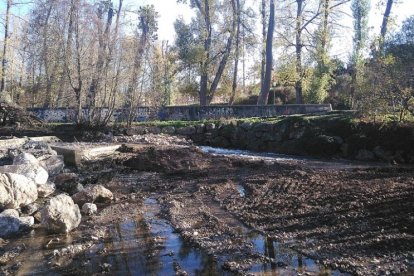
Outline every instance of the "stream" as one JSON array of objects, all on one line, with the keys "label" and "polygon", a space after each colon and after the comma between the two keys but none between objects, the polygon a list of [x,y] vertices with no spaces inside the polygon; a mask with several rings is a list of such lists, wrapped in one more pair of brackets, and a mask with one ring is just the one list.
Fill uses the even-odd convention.
[{"label": "stream", "polygon": [[[18,275],[65,275],[72,274],[89,275],[99,273],[123,275],[176,275],[183,271],[191,275],[234,275],[223,269],[223,263],[232,256],[210,256],[205,250],[198,248],[182,239],[179,233],[176,233],[168,221],[160,216],[161,208],[155,195],[143,199],[143,214],[135,217],[128,217],[109,226],[109,230],[104,239],[96,241],[85,249],[66,257],[53,258],[57,252],[76,246],[75,241],[89,240],[81,236],[82,231],[76,231],[68,235],[50,235],[40,229],[34,229],[27,235],[9,242],[14,246],[23,245],[26,249],[16,259],[19,265]],[[268,260],[261,263],[254,263],[247,273],[257,275],[348,275],[336,270],[332,270],[293,250],[289,246],[270,239],[246,227],[242,233],[253,246],[253,250]],[[270,153],[258,153],[240,150],[231,150],[207,147],[200,147],[204,153],[225,156],[236,156],[253,160],[263,160],[267,162],[278,162],[282,163],[299,162],[311,167],[320,168],[358,168],[365,165],[356,162],[342,161],[328,161]],[[246,197],[246,192],[243,186],[238,185],[237,189],[240,197]]]},{"label": "stream", "polygon": [[290,155],[266,152],[256,152],[245,150],[218,148],[206,146],[199,146],[202,152],[218,156],[227,156],[241,158],[254,161],[263,161],[269,164],[279,163],[292,164],[299,164],[307,168],[320,169],[362,169],[384,167],[392,167],[389,164],[376,162],[366,162],[353,160],[331,159],[333,160],[312,158],[302,156]]},{"label": "stream", "polygon": [[[67,275],[71,274],[88,275],[100,273],[123,275],[176,275],[176,272],[184,271],[191,275],[234,275],[222,269],[225,257],[221,256],[216,259],[209,255],[203,250],[186,243],[167,221],[159,217],[160,206],[155,198],[146,198],[144,202],[144,215],[131,219],[127,219],[110,227],[110,234],[105,240],[72,257],[59,261],[60,265],[56,267],[56,262],[51,261],[54,251],[68,248],[79,235],[75,233],[68,235],[49,235],[38,229],[33,231],[27,236],[14,242],[26,245],[26,250],[18,258],[21,266],[17,275]],[[345,275],[338,271],[333,271],[275,241],[270,240],[257,233],[246,228],[246,233],[258,253],[274,260],[275,261],[254,264],[248,272],[255,275],[294,275],[306,273],[313,275]],[[58,240],[59,242],[49,246],[51,240]]]}]

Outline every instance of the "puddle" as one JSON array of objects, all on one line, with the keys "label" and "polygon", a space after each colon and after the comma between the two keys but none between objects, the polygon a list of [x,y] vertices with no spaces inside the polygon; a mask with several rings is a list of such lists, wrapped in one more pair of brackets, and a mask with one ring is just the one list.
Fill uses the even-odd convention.
[{"label": "puddle", "polygon": [[227,275],[213,258],[205,253],[200,249],[194,247],[184,242],[181,238],[165,220],[158,217],[159,209],[159,205],[155,199],[146,199],[144,205],[146,211],[143,217],[138,218],[135,220],[127,220],[121,223],[115,225],[111,231],[109,240],[100,246],[108,252],[103,258],[95,254],[85,254],[85,258],[89,261],[85,268],[86,274],[91,274],[102,271],[102,265],[106,264],[110,273],[115,273],[119,275],[175,275],[177,266],[191,275]]},{"label": "puddle", "polygon": [[[18,240],[19,244],[24,243],[27,248],[22,255],[18,257],[22,264],[17,275],[47,275],[78,274],[87,275],[105,272],[110,274],[125,275],[175,275],[177,267],[191,275],[233,275],[221,269],[224,258],[219,257],[218,261],[201,249],[195,247],[182,240],[167,221],[159,217],[160,207],[156,199],[150,197],[144,201],[144,214],[132,219],[127,219],[110,227],[108,238],[103,242],[93,246],[77,256],[63,260],[60,267],[55,268],[49,264],[53,250],[64,248],[81,238],[79,232],[75,232],[70,235],[48,235],[40,230],[36,230],[24,238]],[[288,246],[269,239],[246,228],[242,232],[252,243],[256,252],[274,261],[254,264],[248,272],[257,275],[295,275],[301,273],[307,273],[315,275],[347,275],[337,271],[332,271],[310,259],[292,250]],[[61,240],[48,248],[44,247],[53,239]],[[244,196],[245,192],[243,186],[238,186],[240,196]]]},{"label": "puddle", "polygon": [[[228,275],[228,273],[222,270],[220,264],[202,250],[190,245],[183,241],[178,233],[174,233],[174,229],[170,226],[166,220],[161,219],[157,216],[159,212],[159,205],[155,199],[147,199],[144,204],[145,212],[144,216],[140,216],[133,219],[127,219],[110,227],[109,237],[103,242],[93,246],[77,256],[63,260],[61,267],[53,267],[50,262],[53,251],[62,249],[72,244],[74,240],[81,238],[78,233],[74,232],[69,235],[49,235],[43,231],[38,229],[19,239],[10,242],[17,244],[25,244],[26,249],[17,259],[21,264],[17,275],[69,275],[77,274],[88,275],[105,272],[120,275],[175,275],[177,266],[191,275]],[[59,240],[59,242],[46,249],[46,245],[51,240]]]},{"label": "puddle", "polygon": [[[294,275],[298,274],[313,275],[332,275],[334,276],[351,275],[337,270],[333,270],[327,267],[317,263],[312,259],[305,256],[291,249],[287,246],[271,239],[255,233],[251,233],[253,246],[256,251],[268,258],[272,259],[272,262],[266,262],[253,265],[249,272],[260,275],[278,275],[283,274]],[[276,274],[272,273],[279,272]]]}]

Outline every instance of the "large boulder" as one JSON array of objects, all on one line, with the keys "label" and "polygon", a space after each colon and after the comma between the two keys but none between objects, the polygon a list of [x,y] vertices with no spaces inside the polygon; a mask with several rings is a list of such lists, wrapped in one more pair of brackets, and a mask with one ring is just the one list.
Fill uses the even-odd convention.
[{"label": "large boulder", "polygon": [[37,159],[31,154],[23,153],[16,156],[13,161],[13,165],[0,166],[0,173],[12,173],[26,176],[26,177],[31,179],[37,184],[44,184],[47,182],[49,175],[47,171],[42,167]]},{"label": "large boulder", "polygon": [[9,216],[19,218],[19,212],[17,210],[13,209],[8,209],[4,210],[4,211],[0,213],[0,216]]},{"label": "large boulder", "polygon": [[3,238],[18,234],[20,231],[21,226],[21,222],[19,218],[18,217],[10,216],[4,216],[0,215],[0,237]]},{"label": "large boulder", "polygon": [[55,184],[48,182],[44,184],[37,184],[38,197],[43,198],[45,198],[49,196],[54,193],[56,189]]},{"label": "large boulder", "polygon": [[19,218],[19,214],[16,210],[10,209],[1,212],[0,215],[0,237],[3,238],[7,237],[14,236],[27,229],[34,224],[34,218],[32,217],[25,217]]},{"label": "large boulder", "polygon": [[20,175],[9,173],[4,174],[0,173],[0,209],[8,209],[6,208],[16,209],[21,207],[32,203],[37,200],[38,196],[37,187],[35,183],[30,179],[22,175]]},{"label": "large boulder", "polygon": [[58,174],[62,172],[64,168],[64,157],[60,155],[46,155],[39,158],[39,164],[47,171],[49,175],[53,176]]},{"label": "large boulder", "polygon": [[18,155],[22,153],[27,153],[32,155],[36,157],[37,158],[44,156],[57,155],[56,151],[52,150],[48,143],[39,141],[34,141],[30,140],[25,143],[21,148],[17,148],[11,149],[8,152],[9,156],[13,159]]},{"label": "large boulder", "polygon": [[61,173],[55,177],[54,182],[56,186],[56,188],[71,195],[72,195],[82,190],[83,190],[83,186],[79,183],[79,178],[77,174],[73,173]]},{"label": "large boulder", "polygon": [[82,213],[86,215],[92,215],[97,213],[97,206],[95,204],[91,203],[85,203],[82,207]]},{"label": "large boulder", "polygon": [[26,163],[28,164],[15,165],[11,165],[1,166],[0,169],[0,173],[10,173],[15,174],[22,175],[30,179],[37,184],[43,184],[47,183],[48,177],[49,176],[46,170],[39,165],[32,164]]},{"label": "large boulder", "polygon": [[39,162],[35,156],[31,154],[27,153],[22,153],[18,155],[13,159],[13,165],[21,165],[28,164],[39,165]]},{"label": "large boulder", "polygon": [[50,232],[55,233],[68,233],[74,229],[80,224],[81,220],[81,214],[78,205],[74,204],[73,200],[68,195],[61,194],[51,199],[46,205],[43,209],[41,213],[41,225],[45,228]]},{"label": "large boulder", "polygon": [[107,203],[111,202],[113,198],[113,194],[112,192],[101,185],[97,185],[93,186],[90,186],[79,192],[73,195],[72,197],[75,203],[76,203],[80,206],[82,206],[86,203],[90,202],[103,203]]},{"label": "large boulder", "polygon": [[197,132],[195,127],[193,126],[188,126],[186,127],[182,127],[177,129],[176,132],[177,134],[185,136],[188,136],[196,134],[196,132]]}]

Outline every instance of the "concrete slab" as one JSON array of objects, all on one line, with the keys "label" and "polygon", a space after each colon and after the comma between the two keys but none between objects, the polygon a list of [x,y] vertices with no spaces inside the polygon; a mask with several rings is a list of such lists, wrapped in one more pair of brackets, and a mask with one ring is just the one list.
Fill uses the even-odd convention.
[{"label": "concrete slab", "polygon": [[97,157],[108,156],[112,155],[122,146],[120,145],[109,145],[107,146],[103,146],[91,147],[93,148],[83,150],[83,156],[86,158],[92,159]]},{"label": "concrete slab", "polygon": [[80,144],[75,144],[51,145],[51,148],[56,151],[59,155],[63,155],[64,157],[65,164],[71,166],[76,166],[76,167],[80,166],[83,160],[88,160],[110,156],[116,153],[116,152],[120,147],[122,145],[98,145],[86,144],[78,143]]},{"label": "concrete slab", "polygon": [[58,155],[63,155],[65,165],[70,166],[78,167],[81,165],[82,157],[82,151],[77,149],[71,148],[70,147],[54,146],[52,144],[51,148],[56,151]]}]

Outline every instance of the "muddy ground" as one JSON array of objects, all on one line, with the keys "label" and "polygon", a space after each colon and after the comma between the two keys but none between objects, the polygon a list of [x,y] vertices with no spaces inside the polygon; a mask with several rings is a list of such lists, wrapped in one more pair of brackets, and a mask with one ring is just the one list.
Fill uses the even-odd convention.
[{"label": "muddy ground", "polygon": [[414,168],[387,167],[364,169],[343,169],[330,166],[315,168],[303,162],[273,162],[234,157],[213,156],[202,152],[199,148],[190,146],[154,145],[139,146],[128,143],[115,155],[110,158],[85,162],[77,171],[84,184],[102,184],[114,193],[115,201],[109,205],[100,205],[98,214],[90,217],[84,216],[80,227],[68,236],[52,236],[36,229],[22,238],[0,241],[0,274],[57,274],[202,275],[250,274],[269,275],[338,275],[344,273],[364,275],[412,275],[414,271]]}]

